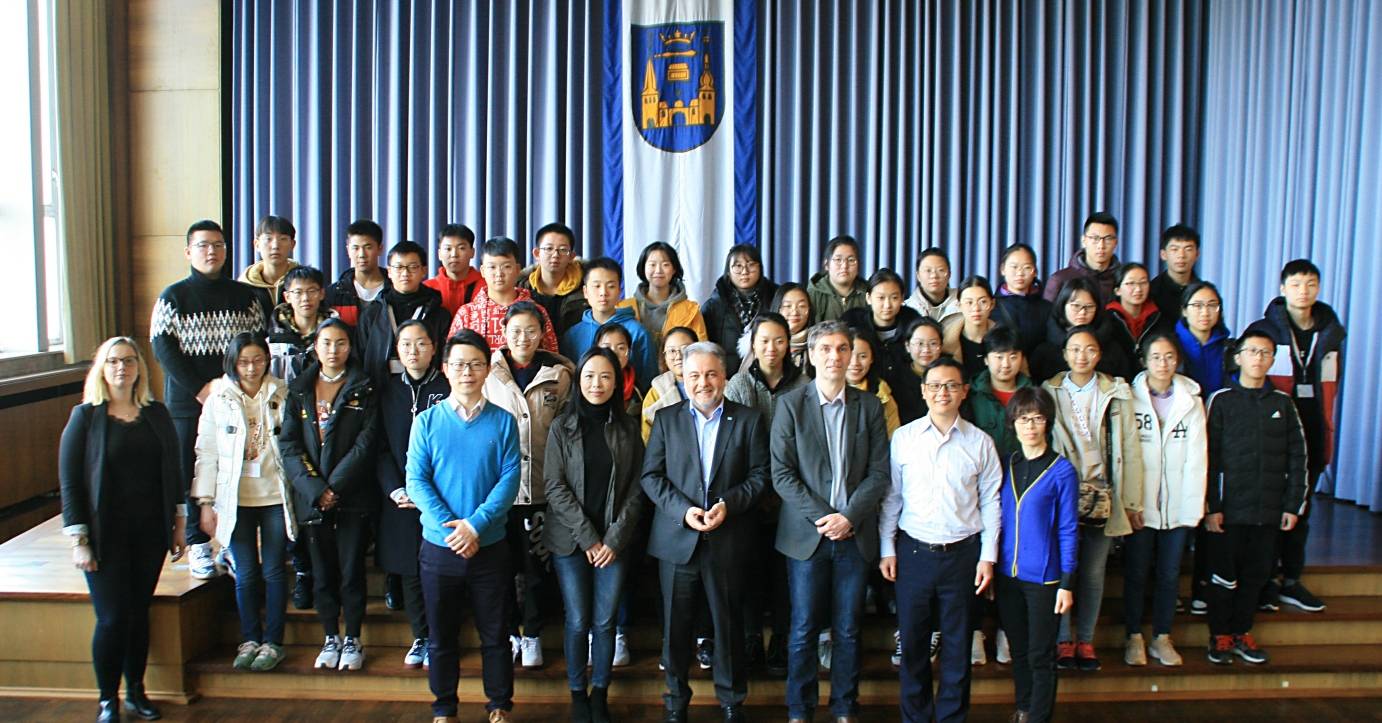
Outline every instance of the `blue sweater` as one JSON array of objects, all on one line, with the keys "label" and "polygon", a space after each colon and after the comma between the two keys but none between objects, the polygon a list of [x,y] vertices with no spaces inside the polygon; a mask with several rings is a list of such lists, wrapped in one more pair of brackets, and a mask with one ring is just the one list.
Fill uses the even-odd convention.
[{"label": "blue sweater", "polygon": [[[616,308],[609,322],[617,322],[630,332],[632,343],[628,359],[635,370],[637,386],[645,391],[659,372],[656,353],[646,332],[635,316],[631,308]],[[567,330],[560,339],[559,348],[562,355],[575,362],[596,343],[595,335],[601,324],[594,320],[592,311],[588,309],[583,313],[580,321]]]},{"label": "blue sweater", "polygon": [[1057,456],[1053,462],[1018,499],[1012,476],[1011,460],[1004,460],[1004,478],[1001,490],[1001,525],[998,563],[996,569],[999,574],[1027,582],[1047,585],[1060,584],[1063,589],[1070,589],[1077,566],[1078,522],[1078,477],[1073,465],[1063,457]]},{"label": "blue sweater", "polygon": [[512,416],[496,405],[487,403],[475,418],[468,422],[461,420],[450,400],[437,403],[417,416],[410,433],[406,469],[406,493],[420,511],[424,540],[445,548],[445,539],[453,530],[443,524],[456,519],[466,519],[479,535],[480,547],[504,540],[507,516],[518,491],[521,458],[517,426]]},{"label": "blue sweater", "polygon": [[1202,345],[1186,325],[1185,319],[1176,322],[1175,330],[1184,354],[1183,372],[1199,384],[1202,397],[1206,399],[1215,391],[1227,386],[1227,379],[1224,369],[1225,356],[1228,352],[1228,330],[1222,323],[1214,329],[1207,343]]}]

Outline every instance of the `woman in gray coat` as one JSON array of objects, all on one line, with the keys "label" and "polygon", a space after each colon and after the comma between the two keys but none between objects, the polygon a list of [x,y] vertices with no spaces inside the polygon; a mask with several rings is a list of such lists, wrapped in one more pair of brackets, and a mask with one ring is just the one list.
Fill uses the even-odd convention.
[{"label": "woman in gray coat", "polygon": [[[622,398],[623,382],[619,359],[613,351],[597,347],[585,352],[577,367],[578,394],[572,395],[568,409],[551,424],[545,455],[544,472],[548,514],[542,538],[551,552],[565,607],[564,648],[572,700],[572,721],[609,721],[607,695],[614,654],[614,622],[630,560],[625,557],[647,503],[639,484],[644,450],[637,419],[626,414]],[[587,693],[587,653],[591,659],[590,688]]]}]

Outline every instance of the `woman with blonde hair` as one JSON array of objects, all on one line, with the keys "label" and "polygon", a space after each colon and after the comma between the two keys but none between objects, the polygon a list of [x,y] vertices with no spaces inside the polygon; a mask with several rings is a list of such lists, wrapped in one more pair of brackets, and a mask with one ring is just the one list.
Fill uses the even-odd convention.
[{"label": "woman with blonde hair", "polygon": [[167,551],[175,561],[183,556],[186,512],[183,502],[178,438],[167,408],[151,398],[146,361],[136,343],[128,337],[114,337],[100,344],[85,382],[82,403],[74,408],[60,440],[59,467],[64,533],[71,538],[73,564],[84,572],[96,616],[91,649],[100,697],[99,721],[119,721],[118,689],[122,673],[126,683],[125,710],[142,719],[156,720],[161,714],[146,696],[143,682],[149,647],[149,608]]}]

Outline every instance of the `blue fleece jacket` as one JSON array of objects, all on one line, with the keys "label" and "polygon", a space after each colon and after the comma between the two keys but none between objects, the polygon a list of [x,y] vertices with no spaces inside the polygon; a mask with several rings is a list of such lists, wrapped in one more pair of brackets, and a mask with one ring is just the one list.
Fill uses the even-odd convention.
[{"label": "blue fleece jacket", "polygon": [[[634,367],[638,388],[646,390],[654,377],[660,373],[655,351],[646,332],[635,316],[631,308],[617,308],[608,322],[617,322],[629,331],[632,341],[630,353],[630,364]],[[583,314],[580,321],[567,330],[560,339],[559,348],[562,355],[575,362],[596,343],[595,334],[602,324],[595,321],[591,310],[587,309]]]},{"label": "blue fleece jacket", "polygon": [[1215,391],[1227,386],[1227,379],[1224,369],[1225,356],[1228,351],[1228,330],[1222,323],[1214,329],[1207,343],[1201,344],[1198,339],[1188,328],[1183,318],[1176,323],[1175,330],[1185,357],[1183,364],[1184,373],[1199,384],[1202,397],[1206,399]]},{"label": "blue fleece jacket", "polygon": [[1056,456],[1054,463],[1018,498],[1012,478],[1009,460],[1003,462],[1004,477],[1000,494],[1002,518],[997,572],[1008,577],[1037,584],[1061,585],[1062,589],[1070,589],[1077,566],[1078,524],[1078,477],[1074,468],[1064,457]]},{"label": "blue fleece jacket", "polygon": [[406,493],[420,511],[423,539],[436,545],[446,547],[445,539],[453,530],[443,524],[458,519],[466,519],[475,530],[482,547],[504,540],[508,512],[517,496],[521,457],[517,427],[513,417],[497,405],[487,403],[473,420],[463,421],[448,399],[440,402],[418,415],[411,428],[406,465]]}]

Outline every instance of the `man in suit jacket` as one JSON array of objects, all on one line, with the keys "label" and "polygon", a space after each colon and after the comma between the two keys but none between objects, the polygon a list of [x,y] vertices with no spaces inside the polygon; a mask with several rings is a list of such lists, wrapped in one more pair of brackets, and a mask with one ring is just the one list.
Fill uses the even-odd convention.
[{"label": "man in suit jacket", "polygon": [[786,556],[791,612],[786,695],[790,723],[811,721],[818,696],[816,641],[819,632],[829,620],[833,639],[830,706],[837,722],[857,720],[860,649],[859,632],[866,582],[879,553],[877,519],[880,502],[889,488],[888,442],[881,404],[876,395],[847,386],[844,372],[851,358],[854,334],[843,322],[817,323],[808,335],[808,350],[816,375],[815,380],[780,397],[772,421],[771,457],[774,488],[782,499],[775,547]]},{"label": "man in suit jacket", "polygon": [[691,693],[687,675],[693,651],[693,611],[701,595],[708,601],[715,637],[713,671],[716,694],[726,721],[743,721],[741,706],[747,695],[741,600],[744,549],[756,540],[755,518],[749,514],[769,481],[768,429],[760,412],[724,399],[727,376],[724,351],[713,342],[699,342],[683,349],[683,379],[689,399],[657,411],[648,443],[641,485],[656,508],[647,552],[659,559],[664,609],[664,658],[667,682],[664,721],[685,722]]}]

